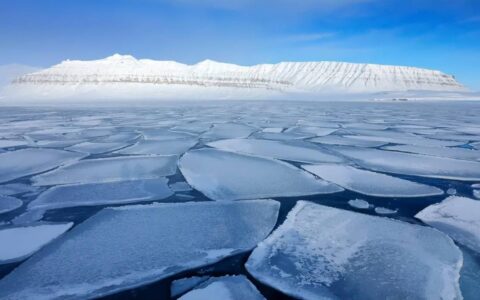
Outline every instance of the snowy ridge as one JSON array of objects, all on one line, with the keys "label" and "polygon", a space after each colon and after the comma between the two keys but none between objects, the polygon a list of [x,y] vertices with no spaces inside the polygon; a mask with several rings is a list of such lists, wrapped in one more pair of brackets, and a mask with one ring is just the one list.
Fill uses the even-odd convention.
[{"label": "snowy ridge", "polygon": [[[241,97],[250,94],[254,97],[276,96],[289,93],[304,94],[335,93],[374,93],[390,91],[425,91],[452,92],[465,91],[464,87],[451,76],[438,71],[411,67],[335,62],[283,62],[276,64],[265,64],[250,66],[242,66],[206,60],[193,65],[187,65],[172,61],[158,61],[147,59],[137,59],[129,55],[116,54],[104,59],[89,61],[68,60],[50,68],[18,77],[7,89],[11,93],[20,92],[26,96],[35,93],[46,96],[88,95],[97,96],[102,94],[110,96],[115,89],[120,94],[128,91],[141,89],[143,95],[169,96],[173,95],[179,97],[177,92],[182,88],[186,98],[193,92],[206,94],[210,96]],[[140,95],[135,93],[136,98]]]}]

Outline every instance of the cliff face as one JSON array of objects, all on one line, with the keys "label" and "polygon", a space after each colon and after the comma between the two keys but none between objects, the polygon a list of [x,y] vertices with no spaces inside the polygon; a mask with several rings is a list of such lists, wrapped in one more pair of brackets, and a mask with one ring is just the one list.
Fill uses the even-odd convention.
[{"label": "cliff face", "polygon": [[246,67],[207,60],[194,65],[187,65],[171,61],[157,61],[145,59],[138,60],[131,56],[117,54],[104,59],[92,61],[65,61],[50,68],[19,77],[12,84],[9,90],[17,90],[45,93],[52,95],[68,91],[70,94],[87,90],[92,93],[108,94],[109,89],[114,88],[126,91],[132,88],[138,91],[144,90],[154,94],[163,90],[174,93],[175,89],[195,90],[195,94],[210,91],[228,91],[229,95],[248,93],[255,94],[255,90],[261,94],[296,93],[314,94],[325,93],[373,93],[395,91],[461,91],[465,88],[452,77],[439,71],[410,67],[334,62],[284,62],[276,64],[265,64]]}]

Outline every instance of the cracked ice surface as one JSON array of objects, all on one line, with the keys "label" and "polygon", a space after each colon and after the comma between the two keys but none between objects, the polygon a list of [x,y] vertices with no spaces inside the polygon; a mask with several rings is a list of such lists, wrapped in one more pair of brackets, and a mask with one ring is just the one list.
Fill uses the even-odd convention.
[{"label": "cracked ice surface", "polygon": [[39,186],[61,184],[86,183],[94,183],[127,180],[152,179],[175,174],[177,157],[175,156],[137,156],[133,157],[121,157],[85,160],[56,169],[47,173],[32,177],[33,184]]},{"label": "cracked ice surface", "polygon": [[195,202],[180,204],[162,204],[140,205],[104,209],[57,240],[47,246],[0,281],[0,298],[5,299],[79,299],[92,298],[149,283],[186,270],[216,262],[225,257],[253,248],[270,233],[276,222],[280,204],[272,200],[252,200],[236,202]]},{"label": "cracked ice surface", "polygon": [[480,253],[480,201],[471,199],[465,197],[451,196],[439,203],[434,204],[419,212],[415,217],[432,226],[444,232],[460,243]]},{"label": "cracked ice surface", "polygon": [[360,299],[385,299],[394,296],[403,299],[412,298],[450,299],[461,298],[459,287],[459,272],[462,265],[462,254],[450,238],[437,230],[380,217],[376,217],[320,205],[300,200],[289,213],[285,222],[255,249],[246,263],[247,270],[257,279],[292,296],[304,299],[326,299],[349,298],[353,295]]},{"label": "cracked ice surface", "polygon": [[194,188],[200,191],[208,197],[215,200],[230,200],[264,198],[308,195],[338,192],[344,190],[337,186],[316,178],[310,174],[289,164],[277,160],[239,154],[213,149],[202,149],[187,152],[179,161],[179,168],[189,184]]}]

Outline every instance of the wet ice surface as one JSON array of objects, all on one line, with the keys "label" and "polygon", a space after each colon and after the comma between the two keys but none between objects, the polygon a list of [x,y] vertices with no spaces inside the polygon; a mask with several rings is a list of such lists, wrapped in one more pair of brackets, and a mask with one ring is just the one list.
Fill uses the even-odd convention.
[{"label": "wet ice surface", "polygon": [[218,201],[229,200],[297,196],[339,192],[344,189],[316,178],[302,170],[283,162],[272,159],[250,156],[211,149],[202,149],[188,152],[179,160],[179,168],[189,184],[210,198]]},{"label": "wet ice surface", "polygon": [[475,200],[464,197],[451,196],[439,203],[429,206],[418,213],[415,217],[432,226],[446,233],[460,243],[480,253],[480,201]]},{"label": "wet ice surface", "polygon": [[[339,209],[431,227],[436,225],[425,223],[414,217],[420,211],[443,200],[455,190],[455,196],[473,199],[480,196],[480,183],[477,153],[480,149],[480,103],[468,102],[394,103],[220,102],[203,103],[185,102],[170,103],[162,102],[154,106],[114,107],[0,108],[0,195],[17,198],[17,208],[0,214],[0,230],[52,224],[74,223],[73,230],[107,206],[122,206],[132,202],[144,204],[155,202],[197,202],[258,197],[272,197],[281,203],[277,226],[283,223],[286,215],[299,200],[305,200]],[[285,299],[288,295],[251,277],[243,266],[251,252],[247,251],[204,267],[185,268],[181,273],[153,278],[146,285],[115,294],[110,299],[169,299],[171,281],[194,276],[217,277],[229,275],[246,275],[266,299]],[[465,299],[476,299],[480,291],[480,253],[466,247],[456,238],[465,258],[461,272],[460,287]],[[301,166],[314,167],[328,162],[344,170],[341,178],[333,178],[347,190],[326,194],[321,177],[305,172]],[[215,146],[228,151],[228,155],[214,155],[191,162],[189,175],[184,177],[177,163],[202,149],[216,151]],[[25,268],[38,259],[39,253],[26,260],[24,256],[15,262],[0,265],[0,283],[16,268]],[[139,232],[137,238],[116,248],[105,245],[105,253],[143,247],[139,241],[153,234],[151,228]],[[426,195],[437,189],[444,191],[445,195]],[[54,268],[47,262],[38,274]],[[45,209],[32,209],[36,204],[44,202]],[[33,231],[26,233],[28,241],[34,236]],[[176,231],[177,238],[182,238],[184,231]],[[121,229],[112,225],[112,235]],[[137,218],[137,223],[154,221]],[[162,228],[161,232],[173,231],[173,228]],[[405,182],[416,183],[405,189]],[[351,167],[364,171],[359,175]],[[344,181],[354,178],[354,185]],[[407,277],[399,274],[399,282]],[[348,298],[356,298],[353,290]],[[192,173],[196,178],[187,182]],[[431,250],[433,256],[439,250]]]},{"label": "wet ice surface", "polygon": [[181,300],[242,300],[246,299],[253,300],[261,300],[265,299],[248,279],[242,275],[236,276],[227,276],[209,279],[205,282],[200,284],[191,291],[180,297]]},{"label": "wet ice surface", "polygon": [[356,299],[387,299],[393,295],[397,298],[407,299],[411,298],[452,299],[460,297],[458,281],[462,260],[462,253],[447,236],[434,229],[378,217],[373,217],[303,201],[299,201],[289,214],[285,222],[254,250],[246,264],[247,270],[257,279],[296,297],[307,299],[318,299],[323,297],[329,299],[347,299],[354,293]]},{"label": "wet ice surface", "polygon": [[279,203],[272,200],[254,200],[248,201],[222,203],[210,202],[138,205],[115,208],[106,208],[76,227],[60,239],[47,246],[0,281],[0,299],[23,299],[36,298],[61,299],[65,298],[82,299],[105,295],[128,288],[139,286],[189,269],[217,262],[223,258],[252,248],[269,234],[277,220]]}]

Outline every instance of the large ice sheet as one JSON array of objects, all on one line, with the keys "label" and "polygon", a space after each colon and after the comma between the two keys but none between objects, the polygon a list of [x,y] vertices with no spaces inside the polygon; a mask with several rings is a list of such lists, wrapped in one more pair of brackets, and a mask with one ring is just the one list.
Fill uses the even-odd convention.
[{"label": "large ice sheet", "polygon": [[59,168],[50,172],[35,176],[32,179],[36,186],[48,185],[82,183],[97,183],[127,180],[152,179],[175,174],[177,157],[175,156],[136,156],[134,157],[121,157],[85,160]]},{"label": "large ice sheet", "polygon": [[24,227],[17,227],[2,229],[0,231],[0,264],[9,263],[24,259],[40,249],[42,247],[58,237],[72,227],[73,223],[68,223],[64,224],[46,224]]},{"label": "large ice sheet", "polygon": [[191,291],[179,298],[179,300],[256,300],[261,300],[265,299],[251,282],[243,275],[239,275],[235,276],[227,276],[212,278],[201,284]]},{"label": "large ice sheet", "polygon": [[248,139],[228,139],[212,142],[206,145],[222,150],[234,152],[287,160],[310,163],[327,162],[342,162],[343,159],[328,153],[316,145],[307,142],[299,141],[280,141],[270,140]]},{"label": "large ice sheet", "polygon": [[451,196],[441,202],[427,207],[418,213],[415,217],[432,226],[446,233],[460,243],[480,253],[480,201],[471,199],[465,197]]},{"label": "large ice sheet", "polygon": [[320,164],[316,165],[304,165],[301,167],[325,180],[359,193],[372,196],[383,197],[417,197],[439,195],[443,194],[443,191],[435,187],[425,185],[379,173],[360,169],[348,165],[332,164]]},{"label": "large ice sheet", "polygon": [[43,172],[63,164],[83,158],[86,155],[78,153],[60,150],[50,149],[24,149],[20,150],[0,154],[0,183],[9,181],[18,178],[37,173]]},{"label": "large ice sheet", "polygon": [[186,151],[192,147],[197,143],[196,139],[189,138],[187,139],[178,139],[162,141],[152,140],[143,140],[127,148],[116,151],[116,153],[125,154],[148,154],[171,155],[178,155],[182,154]]},{"label": "large ice sheet", "polygon": [[179,161],[179,168],[189,184],[210,198],[216,200],[230,200],[296,196],[338,192],[344,189],[324,181],[315,179],[312,175],[289,164],[272,159],[244,155],[213,149],[201,149],[187,152]]},{"label": "large ice sheet", "polygon": [[480,160],[480,151],[467,149],[463,148],[443,147],[430,147],[424,146],[402,145],[398,145],[396,146],[390,146],[384,147],[384,149],[405,152],[421,154],[435,156],[451,158],[469,160]]},{"label": "large ice sheet", "polygon": [[462,265],[462,255],[451,239],[439,231],[423,226],[415,225],[386,218],[371,216],[324,206],[300,200],[288,215],[286,221],[255,249],[246,263],[247,270],[257,279],[292,296],[304,299],[347,299],[353,296],[359,299],[456,299],[461,298],[459,287],[459,272]]},{"label": "large ice sheet", "polygon": [[246,251],[254,247],[269,234],[276,222],[280,203],[272,200],[254,200],[234,202],[192,202],[188,203],[139,205],[104,209],[40,251],[5,277],[0,280],[0,299],[77,299],[94,298],[159,280],[185,270],[202,266],[216,262],[227,256]]},{"label": "large ice sheet", "polygon": [[14,210],[22,206],[23,204],[23,202],[21,200],[14,197],[3,195],[0,194],[0,214],[9,212]]},{"label": "large ice sheet", "polygon": [[90,154],[97,154],[109,152],[116,150],[123,147],[127,146],[128,144],[120,142],[85,142],[78,144],[77,144],[64,149],[74,151]]},{"label": "large ice sheet", "polygon": [[82,184],[77,184],[57,186],[53,187],[39,195],[37,198],[28,204],[28,210],[43,210],[79,206],[89,206],[115,204],[120,204],[163,199],[172,195],[173,193],[168,186],[166,178],[114,182]]},{"label": "large ice sheet", "polygon": [[335,150],[353,159],[361,166],[370,169],[378,171],[435,178],[440,178],[460,180],[480,180],[480,162],[469,161],[447,158],[399,152],[359,148],[336,148]]},{"label": "large ice sheet", "polygon": [[20,183],[10,183],[12,184],[8,184],[0,185],[0,195],[14,195],[29,192],[36,192],[38,189],[38,187],[35,187],[28,185]]},{"label": "large ice sheet", "polygon": [[28,144],[28,142],[24,140],[14,140],[0,139],[0,148],[7,148],[12,147],[23,146]]}]

